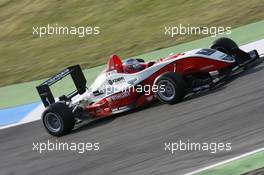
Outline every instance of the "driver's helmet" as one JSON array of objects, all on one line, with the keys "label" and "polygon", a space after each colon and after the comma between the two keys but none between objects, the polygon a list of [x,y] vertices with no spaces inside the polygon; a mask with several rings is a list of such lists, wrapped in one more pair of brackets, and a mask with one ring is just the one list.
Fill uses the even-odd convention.
[{"label": "driver's helmet", "polygon": [[133,73],[138,72],[144,69],[145,69],[145,65],[141,62],[144,62],[144,60],[140,59],[130,58],[132,59],[128,59],[124,62],[123,66],[124,72],[129,73]]}]

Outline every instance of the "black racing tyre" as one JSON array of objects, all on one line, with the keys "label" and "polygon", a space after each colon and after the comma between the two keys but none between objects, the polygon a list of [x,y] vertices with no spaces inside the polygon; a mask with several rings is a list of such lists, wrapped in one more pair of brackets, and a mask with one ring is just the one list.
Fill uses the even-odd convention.
[{"label": "black racing tyre", "polygon": [[224,37],[220,38],[214,41],[210,47],[211,48],[225,53],[231,55],[232,51],[232,49],[237,48],[238,48],[238,46],[232,39]]},{"label": "black racing tyre", "polygon": [[156,79],[154,83],[158,88],[158,90],[155,94],[159,101],[166,104],[174,104],[183,100],[184,97],[186,92],[185,85],[185,83],[181,75],[178,74],[174,72],[167,72],[163,74],[162,74],[158,77]]},{"label": "black racing tyre", "polygon": [[75,124],[75,120],[72,112],[70,108],[65,104],[61,102],[57,102],[55,103],[50,105],[44,112],[42,116],[42,121],[46,130],[52,135],[57,137],[62,136],[66,134],[70,133],[73,128]]}]

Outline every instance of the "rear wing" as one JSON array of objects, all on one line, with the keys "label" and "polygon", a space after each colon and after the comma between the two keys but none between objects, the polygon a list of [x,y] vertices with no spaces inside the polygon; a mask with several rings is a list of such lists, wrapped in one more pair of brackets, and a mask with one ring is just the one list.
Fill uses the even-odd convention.
[{"label": "rear wing", "polygon": [[76,65],[68,67],[50,78],[38,86],[36,88],[43,103],[45,107],[46,107],[56,102],[50,88],[50,86],[54,84],[65,77],[69,75],[71,75],[71,77],[75,85],[76,88],[77,89],[68,95],[67,96],[63,95],[60,99],[60,101],[62,97],[68,99],[70,99],[78,94],[83,94],[86,90],[86,79],[79,65]]}]

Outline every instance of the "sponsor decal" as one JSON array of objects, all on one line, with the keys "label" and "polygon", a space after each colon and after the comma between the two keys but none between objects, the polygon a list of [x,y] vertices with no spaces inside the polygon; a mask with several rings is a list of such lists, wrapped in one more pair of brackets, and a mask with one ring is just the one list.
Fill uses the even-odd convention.
[{"label": "sponsor decal", "polygon": [[102,90],[97,90],[93,92],[93,94],[95,97],[98,96],[105,94],[106,93]]},{"label": "sponsor decal", "polygon": [[66,69],[62,71],[56,75],[45,82],[45,84],[50,85],[57,81],[61,79],[70,73],[70,70],[68,69]]},{"label": "sponsor decal", "polygon": [[112,102],[113,101],[122,99],[127,97],[131,94],[127,91],[113,95],[112,96],[107,98],[107,101]]},{"label": "sponsor decal", "polygon": [[124,77],[119,77],[115,79],[110,80],[112,79],[108,80],[108,82],[111,86],[112,85],[115,83],[115,84],[118,83],[125,82],[125,81]]},{"label": "sponsor decal", "polygon": [[120,111],[124,111],[129,109],[129,107],[127,106],[123,106],[118,108],[113,108],[112,111],[114,113]]},{"label": "sponsor decal", "polygon": [[137,78],[135,78],[133,79],[128,81],[127,83],[131,85],[135,85],[134,84],[137,80]]}]

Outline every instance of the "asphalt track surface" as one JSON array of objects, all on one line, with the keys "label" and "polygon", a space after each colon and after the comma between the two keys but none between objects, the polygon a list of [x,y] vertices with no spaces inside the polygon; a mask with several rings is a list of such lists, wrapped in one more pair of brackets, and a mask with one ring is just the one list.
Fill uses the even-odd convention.
[{"label": "asphalt track surface", "polygon": [[[147,108],[124,114],[119,116],[97,121],[79,128],[69,135],[59,138],[58,141],[65,142],[100,142],[100,150],[96,152],[89,152],[82,154],[70,151],[62,151],[46,152],[41,154],[36,151],[32,151],[32,142],[47,142],[48,139],[55,141],[56,138],[52,137],[45,132],[40,121],[18,126],[0,131],[0,138],[1,142],[0,151],[0,175],[13,174],[25,175],[36,174],[69,174],[98,175],[103,174],[110,175],[128,175],[133,174],[137,175],[150,174],[183,174],[197,169],[253,150],[259,148],[264,147],[264,64],[262,63],[251,69],[246,71],[230,82],[222,87],[207,93],[196,95],[187,99],[183,102],[172,106],[156,103]],[[213,154],[208,152],[198,151],[182,152],[178,151],[172,154],[164,150],[164,142],[178,142],[180,139],[195,142],[232,142],[232,151]]]}]

